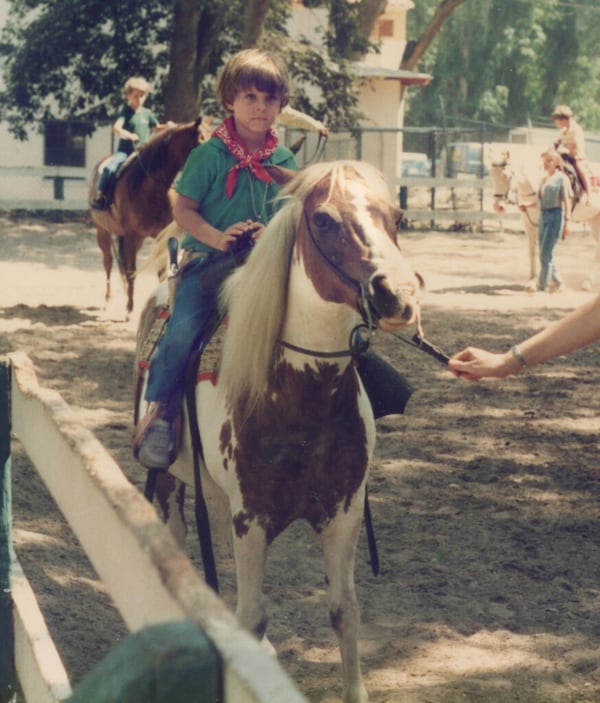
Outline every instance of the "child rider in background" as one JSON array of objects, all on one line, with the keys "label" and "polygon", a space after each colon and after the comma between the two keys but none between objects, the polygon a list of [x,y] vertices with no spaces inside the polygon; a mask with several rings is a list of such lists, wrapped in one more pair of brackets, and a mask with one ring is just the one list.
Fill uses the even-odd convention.
[{"label": "child rider in background", "polygon": [[273,125],[279,113],[288,102],[288,79],[285,69],[274,56],[256,49],[248,49],[233,55],[226,64],[217,82],[217,95],[229,115],[206,143],[195,148],[188,158],[178,185],[178,195],[174,210],[175,221],[186,231],[182,244],[183,252],[179,279],[171,315],[150,366],[146,396],[148,411],[138,424],[133,439],[134,454],[143,465],[151,468],[166,469],[174,461],[176,453],[174,423],[180,410],[188,361],[194,350],[199,348],[217,312],[217,292],[208,282],[211,265],[223,257],[236,237],[257,226],[263,227],[274,215],[273,199],[279,189],[262,165],[269,164],[295,169],[296,163],[292,152],[279,144]]},{"label": "child rider in background", "polygon": [[154,131],[160,131],[174,124],[172,123],[160,124],[154,114],[144,104],[149,92],[149,83],[142,77],[131,77],[126,82],[124,86],[125,103],[122,107],[112,127],[113,133],[119,137],[116,150],[108,163],[103,170],[99,180],[97,191],[91,205],[92,209],[103,210],[108,208],[112,199],[112,191],[116,174],[122,164],[138,145],[142,145],[146,143]]}]

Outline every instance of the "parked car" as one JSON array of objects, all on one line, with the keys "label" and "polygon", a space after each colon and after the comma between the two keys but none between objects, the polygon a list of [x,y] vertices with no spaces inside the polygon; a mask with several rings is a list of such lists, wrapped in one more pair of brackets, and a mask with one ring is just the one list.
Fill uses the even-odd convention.
[{"label": "parked car", "polygon": [[414,152],[404,152],[402,155],[402,164],[401,173],[403,177],[427,177],[431,175],[431,164],[426,154]]},{"label": "parked car", "polygon": [[448,145],[447,150],[442,153],[443,172],[447,178],[459,177],[464,174],[472,176],[484,176],[489,175],[489,170],[483,159],[483,145],[479,142],[455,142]]}]

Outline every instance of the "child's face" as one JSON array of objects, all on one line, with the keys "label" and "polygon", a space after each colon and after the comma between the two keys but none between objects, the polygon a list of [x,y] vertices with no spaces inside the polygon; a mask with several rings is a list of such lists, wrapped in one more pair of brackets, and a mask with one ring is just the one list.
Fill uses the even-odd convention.
[{"label": "child's face", "polygon": [[148,93],[138,89],[131,89],[127,94],[126,98],[129,105],[132,109],[136,110],[140,108],[144,103]]},{"label": "child's face", "polygon": [[569,119],[565,117],[559,116],[553,118],[554,123],[557,128],[560,129],[567,128],[569,125]]},{"label": "child's face", "polygon": [[259,90],[253,87],[237,91],[232,104],[226,106],[233,114],[238,133],[242,138],[251,140],[264,139],[266,133],[273,124],[281,108],[280,98],[276,95]]}]

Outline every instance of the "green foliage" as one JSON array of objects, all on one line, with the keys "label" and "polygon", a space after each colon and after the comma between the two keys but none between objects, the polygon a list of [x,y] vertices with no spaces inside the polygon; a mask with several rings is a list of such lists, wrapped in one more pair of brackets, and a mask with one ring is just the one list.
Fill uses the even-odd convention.
[{"label": "green foliage", "polygon": [[165,64],[169,31],[164,4],[158,0],[142,3],[126,0],[108,3],[103,0],[54,0],[47,2],[32,0],[12,0],[12,13],[0,40],[0,62],[6,87],[0,98],[0,117],[8,122],[17,135],[23,137],[25,128],[42,119],[54,117],[68,117],[83,121],[101,121],[113,113],[122,100],[122,84],[131,75],[139,74],[153,79],[157,74],[156,67]]},{"label": "green foliage", "polygon": [[[91,131],[96,124],[112,120],[123,100],[122,87],[128,76],[143,75],[154,87],[147,103],[161,120],[165,118],[162,109],[172,35],[173,3],[161,0],[37,0],[9,0],[11,5],[9,20],[0,37],[0,64],[6,89],[0,96],[0,119],[7,122],[15,136],[26,139],[26,130],[49,119],[67,119],[88,124]],[[356,88],[353,82],[348,58],[368,45],[359,35],[356,6],[341,0],[313,3],[329,5],[335,19],[324,37],[335,56],[331,58],[301,45],[290,49],[285,27],[291,10],[291,0],[271,0],[261,42],[265,47],[284,54],[299,87],[294,100],[297,106],[327,121],[330,126],[355,125],[358,118]],[[198,0],[202,16],[197,40],[202,43],[202,32],[217,32],[210,54],[198,78],[202,112],[219,114],[220,108],[214,96],[214,79],[227,56],[240,48],[246,4],[244,0]],[[315,86],[317,98],[309,99],[309,86]]]},{"label": "green foliage", "polygon": [[[448,124],[463,124],[470,120],[489,121],[507,125],[525,124],[529,119],[550,124],[551,109],[558,103],[569,103],[588,129],[598,128],[600,120],[595,106],[600,98],[600,65],[596,45],[600,24],[600,6],[590,0],[537,0],[533,2],[522,0],[469,0],[455,10],[432,45],[420,69],[430,72],[435,78],[426,89],[410,92],[406,121],[407,125],[440,124],[444,117]],[[409,15],[409,37],[417,37],[438,4],[438,0],[422,0]]]},{"label": "green foliage", "polygon": [[[361,115],[358,109],[358,90],[349,63],[341,59],[336,63],[317,51],[303,49],[290,51],[288,63],[295,81],[294,104],[296,108],[311,114],[325,123],[332,129],[351,129],[356,126]],[[319,76],[320,99],[310,99],[302,86],[314,83],[314,76]]]}]

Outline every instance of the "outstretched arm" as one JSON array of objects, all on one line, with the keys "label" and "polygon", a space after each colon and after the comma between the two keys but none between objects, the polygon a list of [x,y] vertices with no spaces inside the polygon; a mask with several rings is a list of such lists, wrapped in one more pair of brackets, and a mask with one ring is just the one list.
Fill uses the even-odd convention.
[{"label": "outstretched arm", "polygon": [[597,296],[556,322],[504,353],[493,353],[473,347],[469,347],[456,354],[449,362],[449,367],[454,374],[473,381],[486,377],[502,378],[516,373],[525,365],[530,367],[576,350],[600,339],[600,296]]},{"label": "outstretched arm", "polygon": [[281,111],[277,118],[277,122],[289,128],[301,129],[315,131],[324,136],[328,136],[328,129],[323,123],[310,116],[295,109],[287,104]]}]

